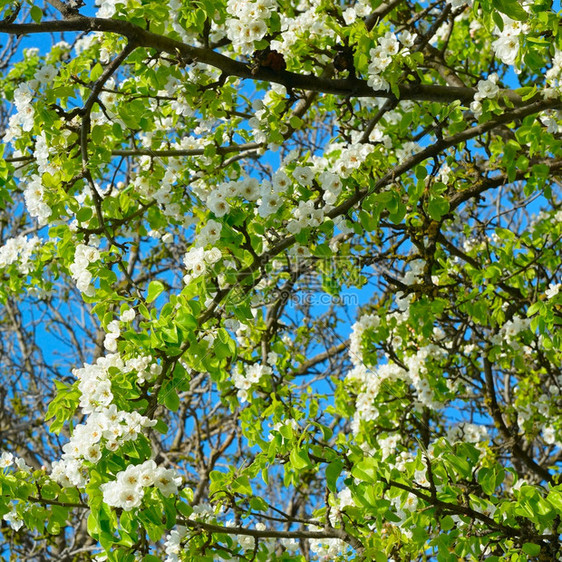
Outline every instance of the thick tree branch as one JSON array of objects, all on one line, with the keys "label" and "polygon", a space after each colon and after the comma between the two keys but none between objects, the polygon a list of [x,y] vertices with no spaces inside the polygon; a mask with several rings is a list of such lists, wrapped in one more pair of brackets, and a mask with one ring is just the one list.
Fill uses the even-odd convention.
[{"label": "thick tree branch", "polygon": [[379,21],[387,15],[396,7],[400,4],[404,2],[404,0],[391,0],[387,2],[384,2],[369,15],[365,20],[365,24],[366,28],[370,31],[376,24]]},{"label": "thick tree branch", "polygon": [[535,462],[527,452],[523,449],[519,443],[519,437],[506,425],[499,405],[497,401],[495,386],[491,362],[485,354],[483,358],[484,372],[487,392],[486,403],[494,421],[496,427],[505,439],[514,456],[520,460],[531,470],[543,480],[549,483],[554,483],[552,475],[544,468]]},{"label": "thick tree branch", "polygon": [[[156,150],[139,148],[137,149],[117,149],[112,151],[112,156],[137,156],[166,157],[197,156],[204,155],[206,149],[166,149]],[[263,143],[246,143],[246,144],[217,147],[215,150],[217,154],[224,154],[249,151],[258,149],[262,147]]]},{"label": "thick tree branch", "polygon": [[251,529],[239,526],[233,527],[229,527],[187,519],[181,519],[181,524],[192,529],[203,530],[213,533],[250,536],[257,538],[289,538],[300,539],[309,538],[316,539],[337,538],[349,543],[356,548],[361,548],[360,542],[342,529],[334,528],[329,526],[320,531],[311,531],[305,530],[291,531],[263,530]]},{"label": "thick tree branch", "polygon": [[[211,49],[190,46],[168,37],[150,32],[124,20],[85,17],[77,16],[62,20],[54,20],[37,23],[16,24],[0,22],[0,32],[17,35],[59,32],[103,32],[119,34],[129,39],[133,44],[177,56],[184,60],[203,63],[215,67],[227,76],[278,83],[290,89],[299,89],[342,96],[395,98],[393,92],[373,90],[365,81],[354,78],[342,79],[334,79],[298,74],[286,71],[277,71],[267,68],[260,68],[254,73],[249,65],[229,58]],[[476,92],[475,88],[407,83],[399,86],[401,100],[432,101],[448,103],[458,100],[464,103],[471,103]],[[524,103],[514,90],[502,90],[500,94],[516,105],[520,105]]]},{"label": "thick tree branch", "polygon": [[342,343],[335,345],[324,352],[318,354],[314,357],[300,364],[298,368],[292,372],[292,375],[297,376],[307,373],[310,369],[316,365],[325,361],[330,358],[343,352],[349,349],[350,341],[345,339]]},{"label": "thick tree branch", "polygon": [[468,506],[446,502],[425,493],[425,489],[417,489],[393,480],[389,480],[388,484],[393,487],[409,492],[418,498],[439,509],[446,513],[460,515],[480,521],[489,528],[499,531],[505,535],[516,539],[525,540],[547,540],[553,538],[553,535],[529,535],[525,530],[502,524],[497,522],[492,518]]},{"label": "thick tree branch", "polygon": [[562,105],[559,100],[545,100],[535,102],[523,107],[517,108],[495,117],[489,121],[467,129],[455,135],[441,139],[407,159],[377,180],[372,188],[361,189],[353,196],[330,211],[327,215],[332,218],[345,214],[370,193],[376,193],[386,186],[417,165],[430,158],[434,158],[448,148],[452,147],[483,134],[501,125],[517,120],[544,110]]}]

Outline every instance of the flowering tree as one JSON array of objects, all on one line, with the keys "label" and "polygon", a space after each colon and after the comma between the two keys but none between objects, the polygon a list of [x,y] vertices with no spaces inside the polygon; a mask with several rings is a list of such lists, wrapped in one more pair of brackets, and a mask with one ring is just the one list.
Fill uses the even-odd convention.
[{"label": "flowering tree", "polygon": [[1,315],[0,507],[3,556],[23,560],[440,560],[561,560],[562,485],[558,485],[562,458],[561,294],[562,36],[551,0],[419,0],[298,0],[99,0],[95,8],[76,1],[0,1],[3,152],[0,164],[1,234]]}]

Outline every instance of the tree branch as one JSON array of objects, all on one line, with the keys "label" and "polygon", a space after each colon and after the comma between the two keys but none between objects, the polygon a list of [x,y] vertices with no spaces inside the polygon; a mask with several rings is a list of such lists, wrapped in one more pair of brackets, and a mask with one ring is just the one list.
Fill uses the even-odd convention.
[{"label": "tree branch", "polygon": [[492,365],[485,353],[483,357],[484,372],[487,392],[486,403],[494,421],[496,427],[504,437],[514,456],[520,460],[531,470],[543,480],[549,483],[554,483],[552,475],[544,468],[535,462],[531,457],[519,444],[519,436],[513,432],[506,424],[496,397],[495,385],[493,376]]},{"label": "tree branch", "polygon": [[[77,15],[64,20],[54,20],[37,23],[28,23],[20,24],[0,22],[0,32],[17,35],[59,32],[98,32],[115,33],[123,36],[136,45],[177,56],[185,60],[198,62],[215,67],[227,76],[236,76],[241,78],[278,83],[289,89],[299,89],[341,96],[396,98],[392,92],[373,90],[366,81],[355,78],[334,79],[298,74],[286,71],[277,71],[262,67],[253,74],[250,65],[232,59],[208,48],[190,46],[169,37],[153,33],[123,20],[88,17]],[[458,100],[464,103],[471,103],[476,92],[475,88],[407,83],[399,86],[399,100],[432,101],[448,103]],[[514,90],[501,90],[498,97],[505,97],[516,106],[525,103]]]},{"label": "tree branch", "polygon": [[341,529],[334,528],[329,526],[321,531],[309,531],[305,530],[291,531],[264,530],[250,529],[243,527],[229,527],[187,519],[180,519],[181,524],[187,527],[198,530],[205,530],[214,533],[219,533],[223,534],[251,536],[255,538],[292,538],[297,539],[310,538],[315,539],[334,538],[338,538],[351,544],[350,540],[359,542],[354,537],[350,537],[348,533]]}]

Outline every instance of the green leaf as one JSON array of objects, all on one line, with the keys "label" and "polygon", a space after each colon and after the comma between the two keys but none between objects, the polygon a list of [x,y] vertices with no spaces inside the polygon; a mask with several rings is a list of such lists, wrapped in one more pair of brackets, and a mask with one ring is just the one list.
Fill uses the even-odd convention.
[{"label": "green leaf", "polygon": [[522,101],[527,101],[536,95],[537,91],[537,89],[536,85],[532,85],[534,86],[525,87],[517,89],[516,91],[521,97]]},{"label": "green leaf", "polygon": [[455,468],[460,476],[466,478],[471,475],[471,467],[469,463],[463,458],[458,457],[457,455],[452,454],[447,457],[447,462]]},{"label": "green leaf", "polygon": [[106,133],[105,128],[99,125],[95,125],[92,129],[91,134],[91,138],[93,143],[97,145],[103,145],[106,141]]},{"label": "green leaf", "polygon": [[150,282],[148,289],[148,294],[146,300],[147,303],[152,303],[165,289],[164,284],[159,281],[155,280]]},{"label": "green leaf", "polygon": [[552,489],[549,493],[547,497],[548,502],[556,509],[559,515],[562,515],[562,492],[557,489]]},{"label": "green leaf", "polygon": [[134,129],[138,128],[142,119],[146,112],[145,104],[139,99],[135,100],[127,100],[127,102],[120,105],[118,109],[119,116],[122,118],[127,127]]},{"label": "green leaf", "polygon": [[442,530],[447,531],[455,527],[455,522],[451,516],[447,515],[440,520],[440,525]]},{"label": "green leaf", "polygon": [[250,506],[253,510],[267,512],[270,508],[266,501],[259,497],[252,497],[249,501]]},{"label": "green leaf", "polygon": [[167,434],[168,430],[168,426],[164,421],[159,419],[155,425],[154,424],[154,429],[164,435]]},{"label": "green leaf", "polygon": [[326,482],[328,487],[332,492],[336,492],[337,487],[336,486],[337,481],[343,469],[344,464],[342,460],[337,460],[330,463],[326,466]]},{"label": "green leaf", "polygon": [[540,545],[532,543],[524,543],[522,547],[523,551],[530,556],[536,556],[540,554],[541,549]]},{"label": "green leaf", "polygon": [[499,13],[495,11],[493,12],[492,13],[492,17],[494,21],[500,32],[501,33],[502,32],[504,28],[504,24],[503,19]]},{"label": "green leaf", "polygon": [[537,301],[531,305],[527,311],[527,317],[530,317],[539,312],[544,308],[544,303],[540,302],[542,301]]},{"label": "green leaf", "polygon": [[168,409],[175,412],[179,409],[180,400],[176,389],[171,381],[167,380],[163,384],[158,396],[158,402],[165,405]]},{"label": "green leaf", "polygon": [[32,7],[30,11],[30,15],[34,22],[39,23],[40,23],[43,17],[43,10],[37,6],[32,6]]},{"label": "green leaf", "polygon": [[162,328],[161,331],[163,341],[173,344],[178,344],[181,340],[180,334],[178,329],[176,325],[172,324],[171,326]]},{"label": "green leaf", "polygon": [[362,481],[372,483],[377,482],[379,478],[376,461],[373,457],[367,457],[358,463],[352,468],[351,472],[354,477]]},{"label": "green leaf", "polygon": [[527,12],[523,9],[518,0],[494,0],[494,5],[498,10],[514,20],[525,21],[529,18]]},{"label": "green leaf", "polygon": [[86,222],[86,221],[90,220],[93,215],[93,210],[89,207],[81,207],[76,214],[76,219],[80,222]]},{"label": "green leaf", "polygon": [[436,221],[440,221],[442,217],[448,213],[450,208],[449,203],[447,199],[441,196],[437,196],[431,198],[428,204],[428,213],[432,219]]},{"label": "green leaf", "polygon": [[100,63],[96,63],[90,72],[90,79],[93,81],[97,81],[103,73],[103,68]]},{"label": "green leaf", "polygon": [[302,470],[307,468],[311,466],[312,464],[309,457],[307,452],[303,449],[299,449],[293,448],[290,453],[290,460],[293,467],[298,470]]},{"label": "green leaf", "polygon": [[298,116],[294,115],[289,119],[290,126],[294,129],[298,129],[302,126],[303,122]]},{"label": "green leaf", "polygon": [[99,515],[97,511],[92,510],[89,514],[87,520],[87,526],[88,534],[95,538],[101,532],[99,520]]},{"label": "green leaf", "polygon": [[249,480],[248,476],[242,475],[234,480],[232,484],[232,488],[233,492],[248,496],[252,494],[252,489]]}]

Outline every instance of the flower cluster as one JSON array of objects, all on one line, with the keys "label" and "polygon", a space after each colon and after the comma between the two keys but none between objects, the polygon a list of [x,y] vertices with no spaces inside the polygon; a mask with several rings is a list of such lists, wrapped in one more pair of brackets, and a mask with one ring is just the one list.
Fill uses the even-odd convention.
[{"label": "flower cluster", "polygon": [[[280,109],[285,106],[285,102],[279,104],[280,100],[285,100],[287,96],[287,90],[284,85],[277,84],[273,84],[270,90],[264,95],[263,99],[257,99],[252,102],[253,117],[248,120],[248,124],[252,129],[253,136],[255,142],[265,145],[269,140],[268,148],[273,151],[279,150],[279,135],[286,135],[289,130],[288,126],[283,120],[279,114]],[[273,128],[272,123],[276,123]]]},{"label": "flower cluster", "polygon": [[214,245],[220,238],[222,228],[222,224],[210,218],[201,229],[197,235],[195,242],[195,246],[199,248],[203,248],[210,245]]},{"label": "flower cluster", "polygon": [[[422,260],[415,260],[410,262],[408,271],[406,271],[401,281],[405,285],[411,285],[421,280],[425,266],[425,262]],[[403,314],[402,316],[402,320],[407,320],[409,308],[413,295],[411,294],[405,294],[401,291],[398,291],[395,295],[395,301],[398,308]]]},{"label": "flower cluster", "polygon": [[44,132],[41,132],[36,138],[33,155],[37,164],[37,170],[40,176],[47,171],[53,175],[56,171],[53,166],[49,164],[49,158],[51,150],[48,144],[46,136]]},{"label": "flower cluster", "polygon": [[29,273],[31,266],[30,257],[35,250],[41,243],[39,238],[35,236],[29,238],[24,235],[20,235],[16,237],[8,239],[4,245],[0,249],[0,267],[6,267],[16,262],[18,270],[23,274]]},{"label": "flower cluster", "polygon": [[528,26],[518,21],[513,20],[504,14],[500,14],[503,20],[503,30],[495,29],[499,36],[492,44],[496,56],[505,64],[510,65],[514,65],[519,52],[519,36],[528,31]]},{"label": "flower cluster", "polygon": [[119,411],[116,406],[113,404],[106,408],[101,408],[89,416],[86,422],[75,427],[71,440],[63,446],[63,454],[60,460],[52,463],[51,477],[63,486],[84,486],[87,482],[83,469],[84,461],[96,464],[101,458],[103,449],[110,451],[115,451],[126,441],[136,439],[143,428],[152,426],[157,423],[135,412],[129,412]]},{"label": "flower cluster", "polygon": [[126,362],[122,370],[123,372],[127,373],[132,371],[136,371],[137,382],[142,383],[145,381],[152,381],[158,377],[162,371],[162,366],[155,362],[152,356],[148,355],[129,359]]},{"label": "flower cluster", "polygon": [[383,438],[378,438],[378,447],[380,451],[382,456],[382,460],[387,459],[391,455],[395,453],[398,444],[400,440],[400,436],[398,434],[394,434]]},{"label": "flower cluster", "polygon": [[[172,29],[179,35],[182,41],[187,44],[193,44],[197,38],[197,33],[188,30],[181,24],[180,19],[182,8],[186,5],[180,0],[169,0],[168,3]],[[215,44],[219,37],[211,37],[211,41]]]},{"label": "flower cluster", "polygon": [[136,439],[143,428],[154,426],[156,422],[136,412],[119,411],[116,405],[111,403],[113,399],[109,374],[111,368],[126,370],[126,366],[117,353],[98,359],[95,364],[86,364],[83,368],[72,370],[79,381],[78,388],[81,392],[80,406],[85,414],[89,414],[85,422],[76,426],[69,442],[64,445],[62,458],[52,464],[52,478],[64,486],[83,486],[86,482],[83,470],[83,462],[97,463],[101,457],[103,449],[114,452],[126,441]]},{"label": "flower cluster", "polygon": [[18,111],[14,118],[10,120],[10,126],[15,125],[20,125],[23,131],[28,132],[33,128],[35,111],[32,103],[34,92],[28,83],[23,83],[18,86],[14,92],[14,103]]},{"label": "flower cluster", "polygon": [[[149,172],[153,163],[150,157],[144,157],[140,159],[140,172],[133,176],[131,183],[136,192],[143,198],[149,200],[154,200],[158,203],[163,214],[172,220],[177,221],[181,215],[181,208],[176,196],[176,192],[174,188],[178,180],[178,173],[181,168],[181,163],[179,159],[175,158],[171,158],[167,161],[167,165],[163,176],[157,181],[154,180],[153,174]],[[193,148],[189,141],[174,144],[174,148],[179,149],[189,149]],[[145,135],[145,145],[152,148],[148,138]],[[190,222],[184,225],[189,226]]]},{"label": "flower cluster", "polygon": [[0,469],[4,469],[10,467],[13,463],[13,458],[14,458],[12,453],[5,451],[4,450],[0,456]]},{"label": "flower cluster", "polygon": [[[42,85],[50,84],[58,72],[51,64],[35,70],[35,78],[29,81],[19,84],[14,91],[13,98],[17,112],[9,118],[9,125],[3,137],[5,143],[11,142],[20,137],[22,132],[30,132],[34,127],[35,109],[32,102],[36,90]],[[29,59],[34,55],[33,49],[26,49],[24,52]]]},{"label": "flower cluster", "polygon": [[369,143],[356,143],[346,146],[332,145],[329,150],[340,150],[340,153],[333,166],[333,172],[342,178],[348,178],[352,173],[363,165],[366,159],[374,150],[374,146]]},{"label": "flower cluster", "polygon": [[376,369],[370,369],[363,365],[357,366],[348,374],[346,378],[348,382],[354,382],[356,381],[360,383],[360,390],[355,402],[356,411],[352,425],[352,429],[356,435],[359,433],[361,428],[361,421],[373,421],[379,418],[380,413],[377,398],[381,390],[383,383],[388,388],[394,387],[393,383],[399,381],[410,382],[407,371],[394,363],[388,363],[377,367]]},{"label": "flower cluster", "polygon": [[318,226],[324,221],[324,209],[321,207],[316,207],[313,200],[305,201],[301,200],[298,207],[293,211],[294,218],[289,221],[286,228],[291,234],[296,234],[304,228],[309,227],[313,228]]},{"label": "flower cluster", "polygon": [[97,17],[102,18],[111,18],[115,14],[117,9],[117,5],[126,5],[126,0],[96,0],[94,5],[98,6]]},{"label": "flower cluster", "polygon": [[69,268],[73,278],[76,282],[78,289],[87,296],[94,296],[94,288],[91,284],[92,279],[92,275],[88,268],[89,265],[100,260],[100,252],[96,247],[83,244],[79,244],[77,245],[73,262]]},{"label": "flower cluster", "polygon": [[348,8],[343,11],[342,15],[347,26],[351,24],[357,20],[357,18],[363,18],[369,15],[372,9],[370,5],[367,1],[363,0],[358,0],[353,6]]},{"label": "flower cluster", "polygon": [[13,501],[11,510],[3,515],[3,520],[7,522],[14,531],[18,531],[24,524],[24,522],[20,514],[18,513],[16,505]]},{"label": "flower cluster", "polygon": [[175,528],[177,529],[172,529],[166,538],[165,545],[164,545],[166,556],[165,562],[180,562],[181,547],[181,543],[187,534],[187,528],[183,526],[179,525]]},{"label": "flower cluster", "polygon": [[263,376],[268,376],[272,374],[272,369],[268,365],[254,364],[246,369],[245,373],[241,373],[238,365],[233,368],[232,375],[232,381],[234,385],[238,390],[237,395],[240,401],[244,402],[248,401],[249,396],[249,391],[254,384],[258,384]]},{"label": "flower cluster", "polygon": [[112,403],[113,397],[111,390],[111,384],[108,371],[111,367],[122,368],[123,362],[117,353],[104,357],[100,357],[95,364],[85,364],[83,368],[73,370],[73,374],[79,381],[78,388],[81,394],[80,402],[80,406],[86,414],[98,411],[101,411]]},{"label": "flower cluster", "polygon": [[419,150],[419,146],[416,142],[408,141],[404,143],[400,148],[396,148],[395,152],[397,159],[399,163],[403,163],[412,156]]},{"label": "flower cluster", "polygon": [[378,328],[380,321],[379,317],[375,315],[363,315],[352,327],[352,332],[350,336],[350,341],[349,354],[350,360],[355,367],[361,367],[363,364],[363,337],[365,332],[369,330],[374,330]]},{"label": "flower cluster", "polygon": [[265,218],[276,213],[281,207],[283,203],[282,195],[276,192],[273,189],[268,192],[264,193],[260,200],[258,205],[257,212],[260,217]]},{"label": "flower cluster", "polygon": [[[555,134],[559,134],[562,133],[562,111],[558,110],[551,109],[542,112],[539,114],[539,118],[542,124],[546,126],[547,132]],[[558,90],[555,90],[555,96],[558,97]]]},{"label": "flower cluster", "polygon": [[32,88],[37,90],[41,86],[47,86],[51,85],[54,79],[58,75],[58,71],[53,65],[47,64],[40,68],[35,71],[34,79],[29,82],[29,83]]},{"label": "flower cluster", "polygon": [[104,348],[108,351],[113,352],[117,351],[117,341],[121,333],[119,321],[113,320],[108,324],[107,328],[107,332],[104,339]]},{"label": "flower cluster", "polygon": [[481,101],[486,98],[491,99],[496,98],[500,90],[498,83],[498,75],[492,72],[486,80],[479,80],[477,86],[478,90],[474,96],[474,100],[471,104],[470,107],[474,114],[478,119],[482,112],[482,106]]},{"label": "flower cluster", "polygon": [[561,78],[562,74],[562,51],[556,48],[554,54],[552,61],[552,67],[547,71],[545,76],[548,86],[545,90],[545,97],[550,97],[557,98],[562,92],[562,82]]},{"label": "flower cluster", "polygon": [[499,86],[497,85],[498,79],[498,75],[492,72],[486,80],[479,80],[478,84],[477,86],[478,90],[474,97],[475,101],[480,101],[485,98],[495,98],[499,92]]},{"label": "flower cluster", "polygon": [[393,32],[389,31],[383,36],[378,38],[378,45],[370,50],[370,55],[371,61],[368,67],[368,84],[373,90],[386,91],[390,90],[390,85],[386,79],[382,77],[382,72],[392,63],[393,57],[399,53],[401,41],[405,48],[412,47],[415,40],[415,36],[408,32],[402,33],[399,40]]},{"label": "flower cluster", "polygon": [[46,224],[52,212],[51,209],[44,199],[44,187],[42,183],[40,175],[34,174],[27,183],[24,190],[24,196],[27,210],[31,216],[37,218],[39,224],[44,225]]},{"label": "flower cluster", "polygon": [[31,468],[22,458],[14,456],[14,454],[10,452],[6,451],[2,451],[0,458],[0,470],[2,470],[13,466],[16,470],[20,471],[29,472]]},{"label": "flower cluster", "polygon": [[394,513],[399,517],[402,522],[404,521],[416,510],[418,502],[418,498],[414,495],[408,492],[405,496],[401,495],[394,497],[391,501],[394,508]]},{"label": "flower cluster", "polygon": [[[335,560],[347,550],[347,545],[343,540],[336,538],[325,538],[321,539],[309,539],[310,550],[317,555],[316,556],[319,561],[328,562]],[[312,527],[311,530],[317,531],[322,530],[316,527]]]},{"label": "flower cluster", "polygon": [[260,182],[255,178],[246,178],[242,180],[225,182],[207,194],[203,193],[201,194],[206,203],[208,208],[218,217],[222,217],[230,211],[230,205],[227,199],[238,197],[246,199],[248,201],[254,202],[259,199],[261,192]]},{"label": "flower cluster", "polygon": [[555,296],[559,294],[562,287],[562,283],[550,283],[548,288],[547,288],[545,292],[545,296],[547,299],[551,299],[555,297]]},{"label": "flower cluster", "polygon": [[[364,342],[366,335],[379,327],[380,317],[376,315],[367,315],[362,317],[353,325],[350,340],[349,357],[353,366],[347,375],[346,380],[357,393],[355,403],[356,409],[351,429],[357,434],[361,429],[361,422],[377,420],[382,412],[379,394],[390,391],[398,400],[406,393],[413,393],[415,411],[425,408],[436,410],[442,407],[429,376],[429,365],[434,361],[441,361],[447,355],[446,346],[416,340],[415,351],[410,348],[406,353],[402,338],[395,332],[402,324],[408,324],[411,296],[398,292],[394,298],[400,310],[387,315],[389,325],[396,321],[396,327],[390,330],[387,343],[401,359],[399,363],[391,356],[375,359],[376,366],[371,366],[373,362],[365,353]],[[416,260],[410,263],[410,267],[403,277],[403,284],[408,285],[416,282],[424,269],[424,260]],[[443,332],[435,328],[432,338],[440,342],[444,337]]]},{"label": "flower cluster", "polygon": [[157,487],[163,495],[167,497],[172,494],[176,494],[182,479],[174,469],[167,469],[161,466],[157,466],[153,460],[148,460],[139,465],[129,465],[125,470],[118,473],[115,480],[101,485],[104,502],[108,505],[128,511],[140,507],[144,493],[145,488],[153,486]]},{"label": "flower cluster", "polygon": [[201,247],[192,247],[184,256],[183,261],[189,273],[184,276],[184,281],[187,285],[194,279],[202,275],[207,271],[207,267],[215,264],[222,258],[222,253],[219,248],[214,247],[208,250],[205,250]]},{"label": "flower cluster", "polygon": [[340,176],[329,171],[325,171],[320,174],[318,178],[318,182],[323,192],[323,199],[327,206],[334,206],[343,188],[343,184]]},{"label": "flower cluster", "polygon": [[258,204],[257,213],[264,218],[276,213],[281,207],[283,203],[283,194],[289,189],[291,182],[286,173],[282,170],[278,170],[273,176],[271,182],[263,182],[260,188],[260,198],[257,202]]},{"label": "flower cluster", "polygon": [[253,1],[241,0],[229,0],[227,4],[227,12],[233,17],[226,20],[227,36],[232,43],[234,49],[244,54],[251,54],[254,50],[254,42],[262,39],[266,34],[268,30],[267,22],[272,14],[277,8],[276,0],[257,0]]},{"label": "flower cluster", "polygon": [[[236,181],[225,182],[207,194],[202,190],[198,194],[206,203],[208,208],[218,217],[223,216],[229,212],[232,198],[241,198],[256,204],[256,211],[260,216],[265,217],[277,212],[283,203],[283,195],[292,183],[283,171],[279,171],[272,177],[272,182],[266,181],[260,182],[255,178],[247,178]],[[220,236],[221,226],[217,221],[210,220],[200,233],[196,241],[196,247],[202,247],[215,242]]]},{"label": "flower cluster", "polygon": [[268,440],[271,441],[275,438],[275,432],[283,436],[282,428],[289,427],[293,433],[298,433],[300,430],[298,423],[294,418],[291,418],[280,422],[276,422],[271,428],[271,431],[268,435]]},{"label": "flower cluster", "polygon": [[[336,35],[335,31],[329,24],[329,19],[318,9],[320,2],[317,0],[299,2],[299,8],[294,15],[289,15],[287,11],[280,11],[281,33],[270,44],[271,49],[275,50],[282,54],[288,60],[295,56],[295,50],[293,47],[301,37],[305,37],[308,44],[313,44],[317,41],[330,41],[334,39]],[[330,61],[326,55],[315,52],[314,57],[320,64],[324,64]]]},{"label": "flower cluster", "polygon": [[517,337],[519,333],[528,329],[532,320],[526,318],[524,319],[515,314],[512,319],[505,322],[498,335],[492,339],[494,343],[499,344],[503,342],[513,346],[517,344]]},{"label": "flower cluster", "polygon": [[[348,177],[351,172],[359,167],[367,156],[373,151],[373,145],[359,143],[346,147],[333,145],[330,150],[339,152],[337,159],[331,167],[327,160],[318,162],[311,166],[296,166],[290,173],[283,166],[275,172],[270,181],[265,180],[260,183],[256,178],[247,178],[222,183],[211,191],[205,191],[203,186],[196,186],[195,191],[217,218],[229,213],[233,198],[240,198],[256,204],[255,213],[264,219],[272,215],[280,216],[280,210],[284,203],[285,195],[293,185],[309,188],[313,186],[322,190],[322,200],[301,200],[286,228],[292,233],[297,233],[305,227],[317,227],[323,222],[325,214],[337,201],[343,189],[342,177]],[[184,262],[194,278],[205,272],[209,256],[200,249],[220,239],[221,224],[211,218],[201,230],[192,249],[185,255]],[[289,163],[290,159],[286,158],[284,163]],[[292,179],[287,175],[291,173]]]},{"label": "flower cluster", "polygon": [[429,408],[435,410],[441,407],[441,403],[435,399],[433,387],[427,378],[424,378],[427,372],[427,365],[431,359],[438,360],[444,357],[446,353],[442,348],[434,344],[429,344],[419,348],[414,354],[406,356],[404,361],[408,369],[408,375],[411,382],[416,391],[417,396],[416,409]]},{"label": "flower cluster", "polygon": [[488,441],[489,437],[487,428],[484,426],[466,422],[462,422],[448,428],[447,433],[447,439],[450,443],[454,443],[458,441],[472,443],[479,443],[483,441]]},{"label": "flower cluster", "polygon": [[127,308],[122,311],[122,312],[120,316],[120,321],[126,323],[128,323],[133,321],[136,315],[135,310],[131,308]]}]

